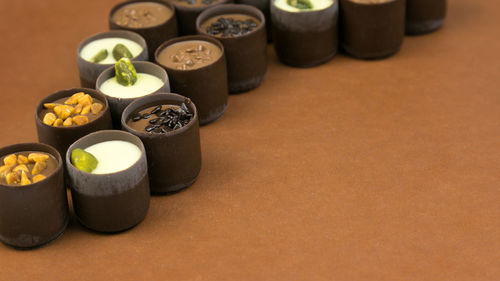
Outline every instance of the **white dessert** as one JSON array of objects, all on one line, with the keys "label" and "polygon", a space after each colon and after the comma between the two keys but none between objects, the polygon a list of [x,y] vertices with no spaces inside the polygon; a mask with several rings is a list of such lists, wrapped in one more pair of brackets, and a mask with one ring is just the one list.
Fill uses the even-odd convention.
[{"label": "white dessert", "polygon": [[152,93],[156,91],[161,88],[164,84],[162,80],[155,76],[150,74],[142,73],[137,73],[137,80],[135,84],[130,86],[124,86],[118,83],[116,77],[113,77],[107,80],[101,85],[99,89],[105,94],[112,97],[121,98],[135,98],[144,96]]},{"label": "white dessert", "polygon": [[138,161],[141,155],[141,150],[135,145],[126,141],[112,140],[114,141],[108,141],[95,144],[84,149],[87,152],[92,154],[98,161],[98,165],[92,172],[92,174],[102,174],[115,173],[126,169],[130,167]]},{"label": "white dessert", "polygon": [[311,3],[313,7],[312,9],[302,10],[288,4],[286,0],[274,0],[274,5],[279,8],[286,11],[293,12],[302,12],[313,11],[322,10],[327,8],[331,6],[334,2],[334,0],[310,0]]},{"label": "white dessert", "polygon": [[83,59],[90,62],[97,53],[103,49],[107,49],[108,55],[105,59],[99,62],[99,64],[114,64],[117,62],[112,55],[112,51],[114,47],[118,44],[122,44],[127,47],[134,57],[138,56],[144,49],[137,43],[131,40],[123,38],[113,37],[108,38],[98,39],[89,43],[82,48],[80,55]]}]

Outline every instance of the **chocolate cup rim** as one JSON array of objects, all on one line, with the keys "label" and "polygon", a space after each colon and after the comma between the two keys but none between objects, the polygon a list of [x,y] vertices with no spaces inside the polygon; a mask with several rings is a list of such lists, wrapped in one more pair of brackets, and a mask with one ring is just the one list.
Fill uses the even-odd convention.
[{"label": "chocolate cup rim", "polygon": [[355,2],[351,0],[336,0],[340,2],[346,1],[353,5],[358,6],[365,7],[382,6],[389,5],[395,2],[399,0],[388,0],[384,2],[378,3],[363,3]]},{"label": "chocolate cup rim", "polygon": [[[175,19],[175,7],[171,3],[167,1],[155,0],[146,0],[148,1],[140,0],[127,0],[129,1],[125,1],[118,3],[112,7],[108,15],[108,17],[109,21],[115,24],[121,28],[125,28],[126,30],[135,31],[142,31],[146,30],[160,26],[166,25],[174,19]],[[146,3],[148,2],[152,2],[164,5],[168,7],[172,12],[172,14],[167,20],[156,25],[145,27],[135,27],[123,26],[118,24],[114,21],[112,19],[113,16],[116,11],[124,6],[134,3]]]},{"label": "chocolate cup rim", "polygon": [[[145,98],[140,98],[134,101],[127,106],[123,111],[121,120],[122,128],[125,128],[136,136],[140,138],[163,137],[169,137],[181,134],[185,132],[195,124],[197,119],[199,118],[197,108],[192,100],[188,106],[194,111],[193,117],[189,123],[181,128],[166,133],[158,134],[152,134],[140,131],[133,128],[127,124],[127,122],[131,114],[137,111],[137,109],[150,107],[156,105],[169,97],[173,97],[177,99],[188,99],[187,97],[174,93],[167,93],[158,93],[149,97],[146,101]],[[149,103],[151,105],[144,106]],[[153,101],[149,100],[153,99]]]},{"label": "chocolate cup rim", "polygon": [[[217,5],[213,7],[209,8],[205,10],[197,17],[196,22],[196,29],[199,34],[209,36],[217,39],[223,41],[237,40],[243,38],[250,36],[265,28],[266,24],[266,20],[265,16],[262,11],[255,7],[250,5],[242,4],[225,4],[223,5]],[[216,37],[211,35],[207,33],[201,29],[201,25],[206,21],[217,16],[219,16],[232,13],[233,14],[242,14],[250,16],[255,17],[260,21],[260,24],[252,31],[246,34],[240,36],[234,37]]]},{"label": "chocolate cup rim", "polygon": [[79,43],[76,54],[78,59],[83,61],[91,65],[100,66],[111,66],[115,64],[102,64],[93,62],[83,59],[80,55],[81,51],[84,47],[90,43],[99,39],[110,38],[114,36],[106,36],[104,35],[119,34],[127,34],[131,36],[131,37],[135,37],[138,41],[131,39],[119,36],[115,36],[133,41],[140,45],[143,49],[139,54],[130,60],[133,60],[148,52],[148,48],[147,43],[143,37],[139,34],[135,32],[127,30],[111,30],[107,31],[96,33],[86,38]]},{"label": "chocolate cup rim", "polygon": [[176,9],[184,11],[195,12],[203,12],[201,11],[214,7],[212,6],[223,5],[228,4],[230,0],[222,0],[218,2],[213,3],[208,5],[200,6],[192,6],[177,4],[177,1],[173,0],[171,1],[169,1],[175,8]]},{"label": "chocolate cup rim", "polygon": [[[60,90],[47,96],[38,102],[35,109],[35,118],[36,122],[48,128],[59,130],[75,130],[79,128],[84,128],[97,121],[103,117],[105,112],[109,110],[109,106],[108,101],[105,95],[94,89],[86,88],[71,88]],[[62,95],[62,93],[68,91],[74,93],[83,92],[90,95],[93,98],[99,97],[98,98],[104,105],[103,109],[100,111],[100,115],[95,119],[85,124],[76,126],[62,126],[56,127],[47,125],[39,118],[39,114],[43,109],[43,104],[50,100],[55,101],[52,97]]]},{"label": "chocolate cup rim", "polygon": [[[23,149],[15,150],[19,152],[32,150],[31,151],[43,152],[50,154],[55,158],[58,163],[56,169],[49,175],[45,179],[38,182],[23,186],[15,186],[5,185],[0,182],[0,188],[2,189],[13,190],[18,189],[16,190],[37,189],[44,188],[43,184],[47,180],[52,178],[56,176],[62,169],[62,158],[58,151],[53,147],[49,145],[42,143],[29,142],[27,143],[21,143],[13,144],[0,148],[0,150],[8,150],[13,149],[19,147],[41,147],[46,150],[42,151],[39,149]],[[4,155],[5,156],[12,154],[17,152],[10,152]],[[52,152],[44,151],[48,150]]]},{"label": "chocolate cup rim", "polygon": [[[137,97],[133,97],[127,98],[110,96],[106,94],[100,90],[100,86],[107,80],[114,77],[114,65],[107,68],[100,74],[96,80],[96,91],[104,95],[106,99],[110,98],[113,99],[126,101],[130,101],[157,93],[157,91],[164,87],[168,83],[170,90],[170,84],[168,74],[165,69],[158,65],[154,63],[147,61],[134,61],[132,63],[137,70],[137,65],[144,65],[145,67],[156,68],[163,74],[165,74],[164,77],[159,77],[147,71],[139,73],[143,73],[153,75],[158,78],[164,82],[162,86],[157,90],[142,96]],[[113,76],[111,76],[105,80],[103,77],[109,76],[109,72],[113,72]]]},{"label": "chocolate cup rim", "polygon": [[[98,178],[103,178],[111,176],[115,177],[121,174],[126,173],[131,169],[135,167],[140,164],[141,158],[146,156],[146,152],[145,147],[141,139],[133,134],[125,131],[119,130],[101,130],[89,134],[82,137],[77,140],[71,144],[68,148],[65,156],[67,168],[73,170],[78,174],[81,174]],[[71,151],[77,148],[82,148],[78,146],[79,142],[87,139],[92,138],[96,135],[105,134],[111,134],[109,133],[118,134],[133,136],[132,139],[136,140],[139,145],[133,143],[131,144],[137,145],[141,152],[141,155],[137,161],[127,168],[123,170],[111,173],[99,174],[94,174],[83,171],[76,168],[71,162]],[[71,187],[72,191],[75,188]]]},{"label": "chocolate cup rim", "polygon": [[[224,58],[225,54],[225,50],[223,44],[218,40],[213,37],[202,34],[197,35],[189,35],[178,37],[173,38],[162,43],[156,50],[154,55],[156,64],[168,70],[182,72],[192,72],[200,70],[219,62]],[[221,51],[221,56],[215,60],[211,63],[202,67],[194,69],[181,70],[169,67],[159,62],[158,59],[159,55],[168,47],[173,44],[187,41],[191,41],[193,40],[204,41],[216,45]]]},{"label": "chocolate cup rim", "polygon": [[[294,12],[285,10],[280,8],[275,4],[275,0],[270,0],[270,6],[275,8],[277,9],[281,12],[285,14],[305,14],[310,15],[312,14],[324,12],[326,10],[332,8],[332,6],[338,5],[341,0],[333,0],[331,4],[331,5],[319,10],[314,10],[298,11]],[[396,1],[394,0],[388,0],[391,1]]]}]

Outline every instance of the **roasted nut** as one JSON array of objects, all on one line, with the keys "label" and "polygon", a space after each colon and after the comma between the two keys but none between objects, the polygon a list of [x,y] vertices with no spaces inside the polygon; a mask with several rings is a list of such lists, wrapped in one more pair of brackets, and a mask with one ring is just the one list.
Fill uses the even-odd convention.
[{"label": "roasted nut", "polygon": [[56,119],[53,125],[55,127],[59,127],[61,124],[62,126],[63,120],[59,118],[57,119]]},{"label": "roasted nut", "polygon": [[73,122],[77,125],[81,125],[85,124],[89,122],[87,116],[79,115],[78,115],[73,117]]},{"label": "roasted nut", "polygon": [[84,106],[81,112],[81,115],[85,115],[89,114],[91,107],[91,105],[88,105]]},{"label": "roasted nut", "polygon": [[29,170],[26,165],[22,164],[21,164],[17,166],[11,171],[14,172],[23,171],[27,173],[29,173]]},{"label": "roasted nut", "polygon": [[41,173],[47,166],[46,162],[44,161],[39,161],[37,162],[36,162],[32,170],[32,175],[36,175]]},{"label": "roasted nut", "polygon": [[29,161],[34,162],[38,162],[45,161],[49,159],[49,155],[43,153],[39,153],[35,152],[34,153],[30,153],[28,156]]},{"label": "roasted nut", "polygon": [[64,119],[63,126],[71,126],[72,124],[72,119],[73,118],[69,117],[68,118],[67,117],[65,121]]},{"label": "roasted nut", "polygon": [[7,184],[11,185],[12,184],[19,183],[20,179],[18,177],[17,173],[11,172],[7,174],[5,179]]},{"label": "roasted nut", "polygon": [[45,108],[50,110],[51,109],[52,109],[57,106],[59,106],[62,104],[54,103],[45,103],[44,106]]},{"label": "roasted nut", "polygon": [[95,115],[96,115],[102,110],[103,106],[102,104],[98,103],[93,103],[91,106],[91,112]]},{"label": "roasted nut", "polygon": [[53,125],[53,124],[57,117],[56,116],[54,113],[48,112],[50,113],[46,113],[43,119],[43,123],[50,126]]},{"label": "roasted nut", "polygon": [[3,161],[4,161],[4,164],[11,167],[15,166],[17,163],[17,156],[15,154],[11,154],[7,156],[6,156]]},{"label": "roasted nut", "polygon": [[20,184],[22,185],[26,185],[31,184],[31,182],[28,178],[27,174],[23,172],[22,171]]},{"label": "roasted nut", "polygon": [[79,104],[77,104],[74,109],[74,114],[80,114],[83,108],[83,105]]},{"label": "roasted nut", "polygon": [[2,165],[4,166],[0,166],[0,179],[1,179],[5,178],[8,173],[10,173],[12,167],[7,165]]},{"label": "roasted nut", "polygon": [[33,180],[33,184],[34,183],[38,182],[46,178],[44,175],[38,174],[39,175],[35,175],[32,180]]},{"label": "roasted nut", "polygon": [[64,102],[66,103],[64,104],[73,105],[74,105],[78,103],[78,99],[86,94],[82,92],[79,92],[74,94]]},{"label": "roasted nut", "polygon": [[18,155],[17,158],[18,156],[17,163],[20,164],[27,164],[29,163],[29,159],[26,156],[22,155]]},{"label": "roasted nut", "polygon": [[64,106],[58,106],[54,107],[54,111],[59,118],[64,120],[72,115],[74,111],[74,109],[72,106],[66,105],[62,105]]},{"label": "roasted nut", "polygon": [[85,107],[85,106],[90,105],[91,105],[93,100],[91,96],[87,94],[84,95],[78,98],[78,104],[80,104]]}]

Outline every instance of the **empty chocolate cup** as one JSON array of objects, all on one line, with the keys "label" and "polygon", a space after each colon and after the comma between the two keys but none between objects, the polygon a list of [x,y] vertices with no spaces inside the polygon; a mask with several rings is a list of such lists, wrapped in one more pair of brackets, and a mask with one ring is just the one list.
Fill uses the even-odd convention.
[{"label": "empty chocolate cup", "polygon": [[201,168],[201,152],[198,115],[196,108],[193,102],[187,104],[189,110],[195,114],[190,122],[185,126],[179,129],[162,134],[150,133],[137,130],[128,125],[127,121],[141,111],[147,108],[158,105],[180,105],[186,102],[186,97],[175,94],[163,94],[163,93],[142,98],[135,101],[128,106],[125,110],[122,117],[122,123],[123,129],[139,137],[142,141],[146,149],[150,182],[150,189],[153,194],[165,194],[177,192],[193,184],[199,175]]},{"label": "empty chocolate cup", "polygon": [[411,35],[417,35],[430,33],[440,28],[444,23],[447,11],[447,0],[406,0],[406,34]]},{"label": "empty chocolate cup", "polygon": [[363,59],[376,59],[390,56],[398,52],[402,44],[405,31],[405,0],[390,0],[380,3],[358,3],[351,0],[340,0],[341,36],[341,47],[349,54],[355,57]]},{"label": "empty chocolate cup", "polygon": [[265,18],[262,12],[256,8],[252,6],[240,4],[227,4],[213,7],[202,12],[198,18],[196,23],[198,34],[211,35],[201,28],[202,24],[212,18],[229,14],[241,14],[253,17],[260,21],[259,25],[251,32],[241,36],[224,38],[214,37],[223,44],[227,62],[227,66],[229,89],[229,93],[236,93],[248,91],[257,87],[262,83],[267,71],[267,43],[266,39]]},{"label": "empty chocolate cup", "polygon": [[[66,155],[66,164],[68,172],[74,211],[80,223],[90,229],[101,232],[117,232],[129,229],[140,223],[145,217],[148,211],[150,203],[150,195],[146,155],[144,147],[139,138],[127,132],[115,130],[104,130],[87,135],[70,146]],[[84,149],[98,143],[115,140],[128,142],[137,146],[141,152],[140,158],[131,166],[124,170],[113,173],[101,174],[88,173],[77,169],[71,162],[71,153],[75,148]]]},{"label": "empty chocolate cup", "polygon": [[236,5],[237,4],[244,4],[253,6],[257,8],[262,11],[266,19],[266,25],[268,43],[272,41],[272,28],[270,12],[270,0],[235,0]]},{"label": "empty chocolate cup", "polygon": [[26,249],[35,248],[45,245],[59,237],[65,230],[69,220],[67,196],[63,178],[63,168],[61,156],[53,147],[44,144],[36,143],[23,143],[9,146],[0,149],[0,157],[19,152],[28,151],[33,151],[47,153],[53,156],[57,162],[57,166],[54,172],[41,181],[25,186],[9,186],[0,183],[0,240],[7,245],[16,248]]},{"label": "empty chocolate cup", "polygon": [[[228,100],[228,91],[226,62],[224,52],[224,48],[219,41],[211,37],[199,35],[193,36],[185,36],[169,40],[160,46],[156,51],[156,63],[164,67],[169,75],[172,91],[180,94],[191,99],[195,103],[198,110],[200,124],[203,125],[214,121],[221,117],[227,108]],[[199,68],[182,70],[176,68],[171,64],[164,64],[159,60],[160,54],[170,46],[182,42],[193,41],[191,40],[202,41],[216,45],[214,46],[219,49],[221,54],[216,60],[205,66]]]},{"label": "empty chocolate cup", "polygon": [[[112,127],[110,111],[106,97],[93,89],[81,88],[74,88],[72,89],[62,90],[48,96],[41,100],[36,107],[35,112],[35,119],[39,142],[53,146],[61,155],[65,155],[68,147],[76,140],[90,133],[101,130],[111,129]],[[83,92],[90,95],[94,99],[99,100],[104,106],[97,118],[84,125],[67,127],[63,126],[56,127],[47,125],[43,123],[44,114],[43,113],[45,109],[44,106],[45,103],[52,103],[57,100],[64,98],[68,98],[77,92]]]},{"label": "empty chocolate cup", "polygon": [[326,62],[333,58],[338,50],[338,16],[339,12],[338,3],[336,0],[327,8],[319,10],[291,12],[282,9],[275,5],[274,0],[272,0],[271,9],[271,14],[273,29],[273,40],[276,53],[280,61],[288,65],[299,67],[312,67]]},{"label": "empty chocolate cup", "polygon": [[[105,96],[109,103],[110,111],[113,124],[113,128],[117,129],[121,129],[121,116],[123,111],[131,102],[135,100],[139,97],[125,98],[127,97],[116,97],[108,95],[101,90],[101,85],[109,79],[115,77],[115,70],[113,65],[101,73],[97,80],[96,85],[97,91]],[[146,96],[155,94],[159,92],[170,92],[170,86],[169,79],[165,70],[161,67],[153,63],[149,62],[140,61],[133,63],[137,73],[143,73],[152,75],[160,79],[164,83],[163,86],[151,93],[146,93],[140,97]]]},{"label": "empty chocolate cup", "polygon": [[[172,38],[177,37],[178,33],[177,21],[174,6],[165,1],[157,0],[134,0],[132,1],[127,1],[119,3],[112,8],[109,15],[109,28],[113,30],[118,29],[133,31],[141,35],[147,42],[149,58],[152,62],[154,59],[154,52],[163,42]],[[132,27],[120,25],[113,20],[114,13],[124,6],[137,3],[147,3],[150,2],[157,3],[167,7],[171,12],[171,16],[166,21],[154,26],[142,27]]]},{"label": "empty chocolate cup", "polygon": [[232,3],[234,0],[217,0],[210,4],[197,4],[193,5],[181,4],[179,0],[167,0],[175,7],[177,20],[178,25],[179,35],[193,35],[197,34],[196,24],[196,20],[199,15],[205,10],[211,7],[218,5]]},{"label": "empty chocolate cup", "polygon": [[[81,86],[85,88],[95,88],[98,76],[106,69],[115,64],[104,64],[94,63],[84,59],[81,56],[82,49],[88,44],[98,39],[111,38],[122,38],[131,40],[138,44],[142,47],[142,52],[141,52],[130,60],[135,61],[144,61],[149,59],[146,41],[138,34],[133,32],[122,30],[116,30],[114,31],[102,32],[89,37],[80,43],[76,53],[78,69],[80,76]],[[113,56],[110,52],[108,56]]]}]

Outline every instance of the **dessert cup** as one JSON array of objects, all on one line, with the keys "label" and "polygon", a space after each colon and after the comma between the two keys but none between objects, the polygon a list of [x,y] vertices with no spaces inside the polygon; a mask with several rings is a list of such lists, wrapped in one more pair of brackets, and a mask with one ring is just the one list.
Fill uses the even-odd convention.
[{"label": "dessert cup", "polygon": [[406,0],[406,34],[411,35],[417,35],[430,33],[440,28],[443,24],[445,20],[447,9],[447,0]]},{"label": "dessert cup", "polygon": [[190,122],[185,126],[179,129],[169,132],[163,134],[149,133],[135,129],[128,125],[127,121],[140,111],[149,107],[157,105],[180,105],[186,101],[186,97],[175,94],[162,94],[164,93],[145,97],[137,100],[130,104],[124,111],[122,118],[122,125],[123,129],[139,137],[142,141],[146,149],[148,164],[151,192],[154,194],[166,194],[179,191],[193,184],[199,175],[201,168],[201,152],[198,115],[195,105],[191,102],[187,106],[194,115]]},{"label": "dessert cup", "polygon": [[325,9],[319,10],[292,12],[281,9],[274,4],[274,0],[271,0],[271,14],[273,30],[273,40],[276,53],[281,62],[291,66],[302,67],[312,67],[326,62],[333,58],[338,50],[338,21],[339,9],[337,0]]},{"label": "dessert cup", "polygon": [[59,237],[64,231],[69,221],[68,206],[66,191],[64,186],[63,171],[63,163],[60,155],[57,150],[48,145],[37,143],[22,143],[5,147],[0,149],[0,157],[10,154],[23,151],[34,151],[46,153],[51,155],[57,160],[57,167],[54,172],[46,177],[45,179],[35,183],[23,186],[11,186],[0,184],[0,240],[7,245],[15,248],[26,249],[36,248],[44,245]]},{"label": "dessert cup", "polygon": [[355,57],[363,59],[375,59],[388,57],[398,52],[402,44],[405,30],[405,0],[390,0],[380,3],[360,3],[349,0],[340,0],[341,30],[341,47],[349,54]]},{"label": "dessert cup", "polygon": [[[36,107],[35,112],[35,119],[39,142],[53,146],[61,155],[65,155],[68,147],[76,140],[90,133],[101,130],[111,129],[112,127],[109,105],[105,96],[93,89],[81,88],[74,88],[72,89],[62,90],[48,96],[41,100]],[[55,127],[44,124],[43,119],[44,103],[51,103],[62,98],[69,97],[78,92],[84,92],[90,95],[94,99],[99,100],[104,106],[101,111],[101,115],[95,119],[84,125],[68,127],[63,126]]]},{"label": "dessert cup", "polygon": [[[165,41],[172,38],[177,37],[178,33],[177,21],[174,6],[167,1],[155,0],[134,0],[132,1],[128,1],[122,2],[114,6],[111,10],[109,16],[109,28],[113,30],[116,29],[120,29],[127,30],[135,32],[139,34],[146,40],[148,48],[149,59],[152,61],[154,60],[154,51]],[[160,24],[154,26],[146,27],[129,27],[120,25],[113,21],[113,17],[114,13],[124,6],[135,3],[140,3],[142,2],[151,2],[161,4],[165,6],[172,11],[172,16],[164,22]]]},{"label": "dessert cup", "polygon": [[[123,111],[127,105],[139,97],[127,98],[113,97],[102,92],[100,88],[103,83],[107,80],[115,76],[115,70],[113,65],[107,69],[101,73],[97,80],[96,84],[96,88],[98,92],[105,96],[109,103],[110,110],[113,123],[113,128],[117,129],[121,129],[121,116]],[[139,73],[143,73],[150,74],[158,78],[164,82],[163,86],[157,90],[143,96],[155,94],[159,92],[170,92],[170,88],[169,79],[165,70],[161,67],[153,63],[140,61],[141,62],[134,62],[133,64],[138,74]]]},{"label": "dessert cup", "polygon": [[270,12],[270,0],[235,0],[236,5],[237,4],[244,4],[253,6],[257,8],[262,11],[266,19],[266,25],[268,43],[272,41],[272,28]]},{"label": "dessert cup", "polygon": [[215,17],[231,14],[241,14],[256,18],[261,23],[251,32],[242,36],[222,38],[216,37],[223,45],[226,57],[229,89],[229,93],[236,93],[248,91],[257,87],[262,83],[267,71],[267,50],[265,22],[265,18],[262,12],[253,6],[238,4],[227,4],[213,7],[202,12],[197,19],[196,25],[199,34],[209,35],[206,31],[202,30],[202,24]]},{"label": "dessert cup", "polygon": [[130,60],[135,61],[144,61],[149,59],[148,50],[145,39],[138,34],[134,32],[122,30],[113,30],[115,31],[102,32],[89,37],[81,42],[78,47],[76,56],[77,58],[77,63],[80,76],[81,86],[85,88],[95,88],[97,78],[104,70],[113,65],[114,64],[104,64],[94,63],[86,60],[81,57],[81,50],[88,44],[93,41],[100,39],[116,37],[121,38],[128,39],[133,41],[140,45],[143,49],[141,53]]},{"label": "dessert cup", "polygon": [[196,20],[199,15],[205,10],[214,6],[224,4],[232,3],[234,0],[220,0],[208,5],[201,5],[191,6],[179,4],[178,0],[168,0],[175,8],[177,20],[179,35],[193,35],[197,34],[196,24]]},{"label": "dessert cup", "polygon": [[[150,203],[150,195],[146,154],[142,143],[138,137],[123,131],[111,130],[102,130],[88,135],[78,140],[70,146],[66,155],[66,161],[74,210],[80,223],[90,229],[101,232],[117,232],[129,229],[140,223],[146,216]],[[71,162],[71,152],[76,148],[84,149],[95,144],[114,140],[126,141],[135,145],[141,150],[141,156],[133,165],[122,171],[104,174],[92,174],[77,169]]]},{"label": "dessert cup", "polygon": [[[196,105],[199,116],[199,121],[201,125],[207,124],[216,120],[221,117],[227,108],[228,98],[228,91],[226,61],[224,53],[224,48],[219,41],[211,37],[199,35],[181,37],[169,40],[160,46],[155,53],[156,63],[162,66],[169,74],[170,84],[173,91],[191,99]],[[220,48],[221,53],[220,57],[208,65],[199,68],[182,70],[174,68],[166,64],[162,64],[159,60],[160,54],[168,47],[181,42],[193,41],[193,40],[209,42]]]}]

